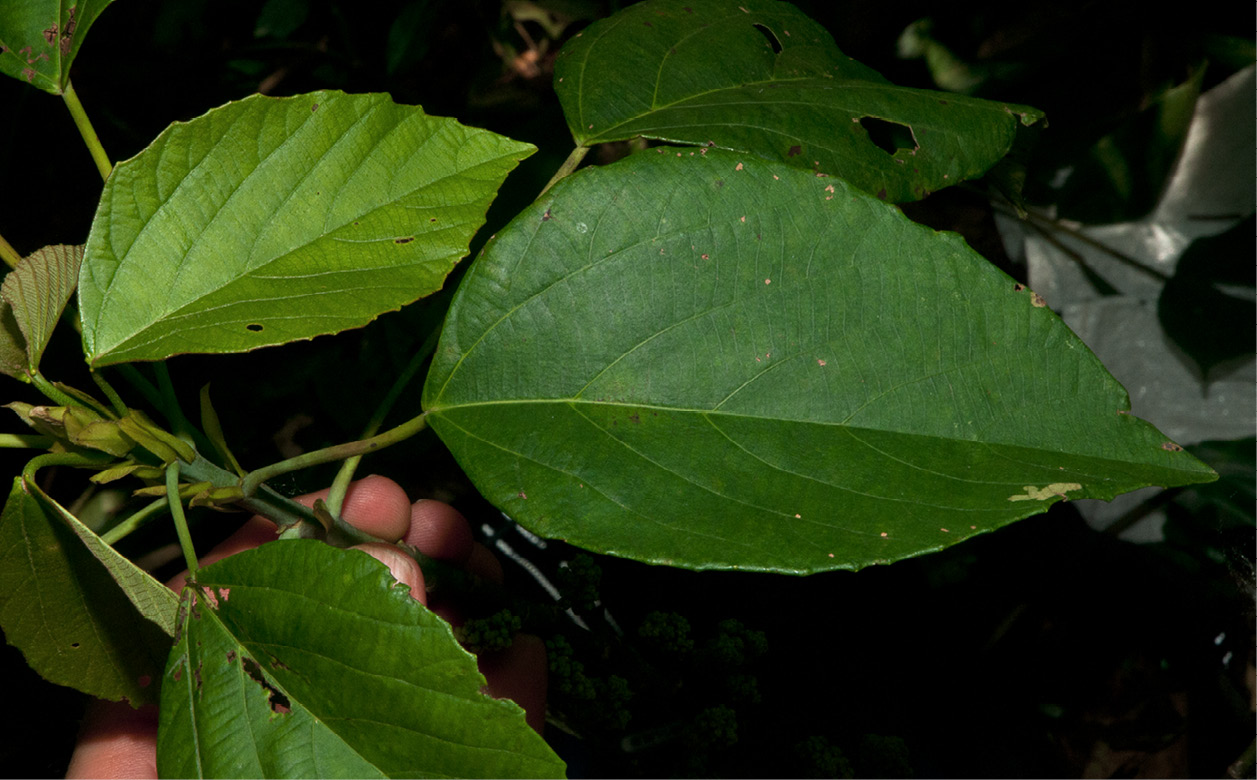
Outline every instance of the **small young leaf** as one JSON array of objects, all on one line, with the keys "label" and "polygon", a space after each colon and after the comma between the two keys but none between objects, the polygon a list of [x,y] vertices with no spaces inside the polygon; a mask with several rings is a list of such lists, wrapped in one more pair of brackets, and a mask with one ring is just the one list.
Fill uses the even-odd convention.
[{"label": "small young leaf", "polygon": [[22,80],[50,93],[61,95],[69,78],[70,67],[89,28],[98,16],[113,0],[79,0],[75,2],[60,0],[23,0],[0,3],[0,72]]},{"label": "small young leaf", "polygon": [[27,365],[32,372],[36,370],[43,352],[61,315],[77,284],[83,252],[83,246],[56,245],[45,247],[24,258],[18,266],[6,276],[0,288],[0,296],[11,308],[16,322],[24,337],[27,356]]},{"label": "small young leaf", "polygon": [[130,410],[127,415],[119,419],[116,423],[120,431],[161,460],[165,465],[178,460],[191,463],[196,457],[196,451],[191,445],[160,427],[139,410]]},{"label": "small young leaf", "polygon": [[740,151],[842,178],[892,203],[918,199],[934,191],[982,174],[1008,152],[1019,125],[1030,125],[1043,116],[1038,110],[950,94],[893,86],[874,71],[844,56],[826,30],[787,3],[757,0],[647,0],[592,25],[566,44],[555,61],[556,89],[574,139],[582,145],[639,137]]},{"label": "small young leaf", "polygon": [[426,610],[392,579],[385,567],[361,552],[336,549],[319,542],[296,540],[272,543],[228,558],[199,571],[198,584],[216,594],[217,608],[207,607],[204,594],[194,604],[185,598],[179,639],[164,675],[157,763],[162,776],[371,777],[488,777],[561,775],[565,766],[526,724],[521,710],[511,702],[485,697],[474,659],[457,645],[448,625]]},{"label": "small young leaf", "polygon": [[956,237],[912,224],[896,209],[842,183],[742,154],[667,150],[643,153],[566,178],[497,235],[469,271],[451,306],[423,395],[430,423],[486,497],[535,533],[635,559],[694,568],[747,568],[799,573],[868,566],[933,551],[1040,511],[1061,498],[1108,498],[1147,484],[1173,485],[1212,480],[1213,472],[1128,411],[1126,392],[1039,298],[990,265]]},{"label": "small young leaf", "polygon": [[210,398],[210,384],[205,384],[200,391],[200,405],[202,429],[226,465],[230,466],[237,474],[243,477],[246,473],[242,468],[229,447],[222,429],[220,420]]},{"label": "small young leaf", "polygon": [[351,95],[327,91],[280,99],[255,95],[169,128],[136,157],[117,166],[107,183],[87,243],[79,290],[85,352],[92,365],[165,358],[179,353],[244,351],[353,328],[439,289],[454,264],[464,255],[503,179],[534,147],[443,118],[427,116],[419,107],[396,105],[385,94]]},{"label": "small young leaf", "polygon": [[0,518],[0,619],[7,641],[21,649],[29,665],[46,679],[109,700],[129,699],[135,705],[152,700],[155,688],[149,685],[160,673],[174,624],[176,601],[174,594],[110,548],[59,505],[17,477]]}]

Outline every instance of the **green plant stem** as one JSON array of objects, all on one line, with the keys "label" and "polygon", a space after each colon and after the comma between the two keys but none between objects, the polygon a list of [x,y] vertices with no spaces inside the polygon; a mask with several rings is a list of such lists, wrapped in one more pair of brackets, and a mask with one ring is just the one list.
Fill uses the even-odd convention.
[{"label": "green plant stem", "polygon": [[180,406],[172,383],[167,365],[163,362],[156,362],[154,368],[158,382],[157,386],[162,400],[161,408],[172,428],[174,434],[188,441],[193,441],[193,426],[183,412]]},{"label": "green plant stem", "polygon": [[21,255],[0,235],[0,259],[11,268],[15,268],[22,259]]},{"label": "green plant stem", "polygon": [[60,452],[39,455],[27,462],[22,472],[23,481],[35,486],[35,474],[39,469],[49,466],[64,465],[85,468],[100,468],[111,462],[114,458],[103,453],[92,455],[77,453]]},{"label": "green plant stem", "polygon": [[581,146],[576,146],[555,174],[542,190],[538,197],[544,194],[560,180],[574,172],[589,151],[591,147]]},{"label": "green plant stem", "polygon": [[45,449],[51,446],[55,440],[50,437],[32,434],[0,434],[0,448],[20,448]]},{"label": "green plant stem", "polygon": [[[365,439],[374,436],[379,430],[388,414],[421,367],[435,349],[440,333],[440,328],[434,328],[404,368],[364,429],[361,438]],[[340,514],[347,489],[363,456],[356,455],[346,459],[334,480],[326,502],[329,510],[334,516]]]},{"label": "green plant stem", "polygon": [[310,467],[370,453],[404,440],[427,427],[426,411],[396,427],[376,436],[309,452],[250,472],[240,483],[246,498],[252,497],[264,482],[279,475]]},{"label": "green plant stem", "polygon": [[147,523],[169,507],[169,498],[162,498],[154,501],[132,514],[115,526],[100,535],[101,540],[107,544],[113,545]]},{"label": "green plant stem", "polygon": [[105,395],[111,404],[114,411],[118,417],[126,416],[128,408],[117,393],[100,372],[93,370],[90,372],[93,380]]},{"label": "green plant stem", "polygon": [[81,135],[99,171],[103,181],[107,181],[113,167],[91,124],[81,103],[69,80],[67,80],[65,90],[62,96]]},{"label": "green plant stem", "polygon": [[[302,522],[318,528],[322,527],[311,508],[280,495],[265,485],[260,485],[256,493],[236,503],[245,510],[267,517],[282,528],[291,528]],[[445,562],[432,559],[409,545],[396,545],[416,560],[424,574],[427,590],[432,593],[439,589],[461,592],[474,582],[466,571]],[[181,464],[181,472],[192,480],[210,482],[220,488],[239,484],[239,477],[219,467],[199,455],[194,462]],[[343,547],[366,543],[389,543],[344,522],[337,513],[332,516],[334,525],[327,541]]]},{"label": "green plant stem", "polygon": [[37,370],[28,374],[33,385],[50,400],[61,406],[87,408],[107,418],[112,418],[112,414],[102,405],[88,397],[84,398],[74,396],[62,390],[48,380]]},{"label": "green plant stem", "polygon": [[197,558],[185,517],[179,491],[180,464],[176,461],[166,468],[166,483],[167,499],[170,511],[174,521],[179,541],[187,566],[190,579],[194,579],[198,569]]},{"label": "green plant stem", "polygon": [[154,407],[164,410],[161,395],[157,388],[132,365],[128,364],[121,364],[118,368],[124,379]]}]

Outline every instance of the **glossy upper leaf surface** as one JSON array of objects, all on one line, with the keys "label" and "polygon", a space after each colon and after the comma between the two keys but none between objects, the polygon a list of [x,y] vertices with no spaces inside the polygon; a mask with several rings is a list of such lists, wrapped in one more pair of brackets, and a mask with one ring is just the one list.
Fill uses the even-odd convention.
[{"label": "glossy upper leaf surface", "polygon": [[7,641],[22,650],[28,664],[47,680],[108,700],[127,699],[136,704],[152,701],[170,639],[163,630],[174,632],[175,594],[99,540],[94,533],[20,477],[16,477],[0,520],[0,621]]},{"label": "glossy upper leaf surface", "polygon": [[[893,202],[919,199],[931,192],[982,174],[1008,152],[1019,125],[1035,123],[1043,114],[1033,109],[950,94],[892,86],[874,71],[843,55],[827,31],[789,4],[767,0],[647,0],[590,26],[564,46],[556,62],[556,88],[575,141],[583,145],[642,137],[740,151],[845,178],[866,191]],[[882,140],[879,133],[897,128],[903,138]]]},{"label": "glossy upper leaf surface", "polygon": [[510,701],[492,699],[480,692],[484,682],[473,657],[456,644],[449,626],[413,600],[380,563],[361,552],[335,549],[320,542],[298,540],[272,543],[228,558],[199,571],[197,582],[215,593],[230,592],[212,608],[184,601],[181,633],[164,677],[158,752],[159,772],[164,776],[195,777],[490,777],[562,775],[565,766],[524,720],[523,711]]},{"label": "glossy upper leaf surface", "polygon": [[15,0],[0,4],[0,72],[22,80],[42,90],[55,94],[61,94],[69,80],[70,67],[90,26],[112,0]]},{"label": "glossy upper leaf surface", "polygon": [[92,365],[165,358],[180,353],[242,351],[362,326],[379,315],[438,290],[454,264],[463,256],[502,180],[533,147],[390,101],[384,94],[352,95],[328,91],[282,99],[254,96],[220,107],[191,122],[172,125],[136,157],[117,166],[106,185],[88,240],[79,286],[85,351]]},{"label": "glossy upper leaf surface", "polygon": [[975,254],[959,238],[910,223],[899,211],[836,180],[741,154],[668,149],[651,151],[565,179],[491,241],[469,271],[452,305],[423,395],[432,425],[485,496],[536,533],[616,555],[693,568],[746,568],[801,573],[882,563],[935,550],[1040,511],[1061,498],[1107,498],[1142,485],[1208,481],[1213,472],[1132,415],[1123,389],[1041,300]]}]

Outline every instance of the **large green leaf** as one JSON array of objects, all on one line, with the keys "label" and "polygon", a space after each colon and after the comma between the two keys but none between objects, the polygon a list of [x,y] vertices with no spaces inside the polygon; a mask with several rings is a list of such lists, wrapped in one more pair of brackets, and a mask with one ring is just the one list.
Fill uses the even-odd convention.
[{"label": "large green leaf", "polygon": [[[918,199],[928,193],[982,174],[1008,152],[1019,124],[1032,124],[1043,115],[1034,109],[937,92],[895,87],[875,72],[843,55],[827,31],[789,4],[763,0],[647,0],[595,24],[565,45],[556,62],[556,88],[574,138],[581,145],[643,137],[747,152],[845,178],[866,191],[895,202]],[[887,131],[890,154],[869,138],[870,127],[876,135]],[[896,145],[894,128],[902,131],[902,140]]]},{"label": "large green leaf", "polygon": [[50,93],[61,94],[69,80],[70,67],[90,26],[112,0],[12,0],[0,4],[0,72],[22,80]]},{"label": "large green leaf", "polygon": [[564,767],[511,701],[491,699],[480,692],[485,683],[472,657],[458,646],[448,625],[426,610],[392,579],[385,567],[362,552],[339,550],[315,541],[296,540],[271,544],[228,558],[200,571],[196,581],[216,594],[230,592],[214,609],[185,600],[181,634],[164,676],[158,751],[160,774],[181,777],[489,777],[561,775]]},{"label": "large green leaf", "polygon": [[170,640],[163,628],[173,633],[176,600],[173,593],[105,545],[91,531],[19,476],[15,480],[0,519],[0,619],[7,641],[22,650],[28,664],[46,679],[111,701],[126,698],[136,705],[153,699],[155,688],[149,685],[159,676]]},{"label": "large green leaf", "polygon": [[958,238],[912,224],[898,210],[835,180],[740,154],[668,149],[645,153],[565,179],[490,242],[456,293],[423,395],[432,425],[485,496],[533,531],[592,549],[652,562],[697,568],[723,567],[802,572],[869,566],[931,551],[1040,511],[1061,498],[1107,498],[1143,485],[1209,481],[1214,473],[1146,423],[1131,416],[1126,392],[1039,298],[987,263]]},{"label": "large green leaf", "polygon": [[138,156],[117,166],[107,183],[88,240],[79,286],[85,352],[93,365],[139,360],[159,360],[178,353],[243,351],[356,327],[439,289],[454,264],[463,256],[502,180],[533,147],[447,119],[428,116],[418,107],[396,105],[386,96],[319,92],[285,99],[255,96],[218,108],[189,123],[172,125]]}]

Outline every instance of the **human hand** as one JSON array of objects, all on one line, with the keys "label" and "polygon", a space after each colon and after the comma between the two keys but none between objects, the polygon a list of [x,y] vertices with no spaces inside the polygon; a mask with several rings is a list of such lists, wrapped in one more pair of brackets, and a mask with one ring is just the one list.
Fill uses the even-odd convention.
[{"label": "human hand", "polygon": [[[501,582],[503,568],[484,546],[474,542],[468,523],[457,510],[442,502],[423,500],[411,504],[401,487],[385,477],[369,476],[352,484],[347,493],[341,513],[346,521],[379,538],[390,541],[403,540],[430,557],[450,562],[486,579]],[[94,701],[90,704],[66,775],[70,778],[155,778],[158,709],[150,705],[136,710],[125,702]],[[509,649],[478,658],[481,672],[486,676],[488,693],[498,698],[510,698],[525,709],[527,722],[540,733],[544,724],[547,667],[544,645],[536,636],[520,635]],[[412,595],[447,620],[458,622],[457,604],[428,604],[422,571],[413,559],[389,544],[375,543],[356,546],[384,563],[396,579],[410,586]],[[275,539],[276,525],[256,516],[200,560],[204,565]],[[325,490],[295,499],[308,506],[329,492]],[[178,591],[185,583],[186,572],[167,583]]]}]

